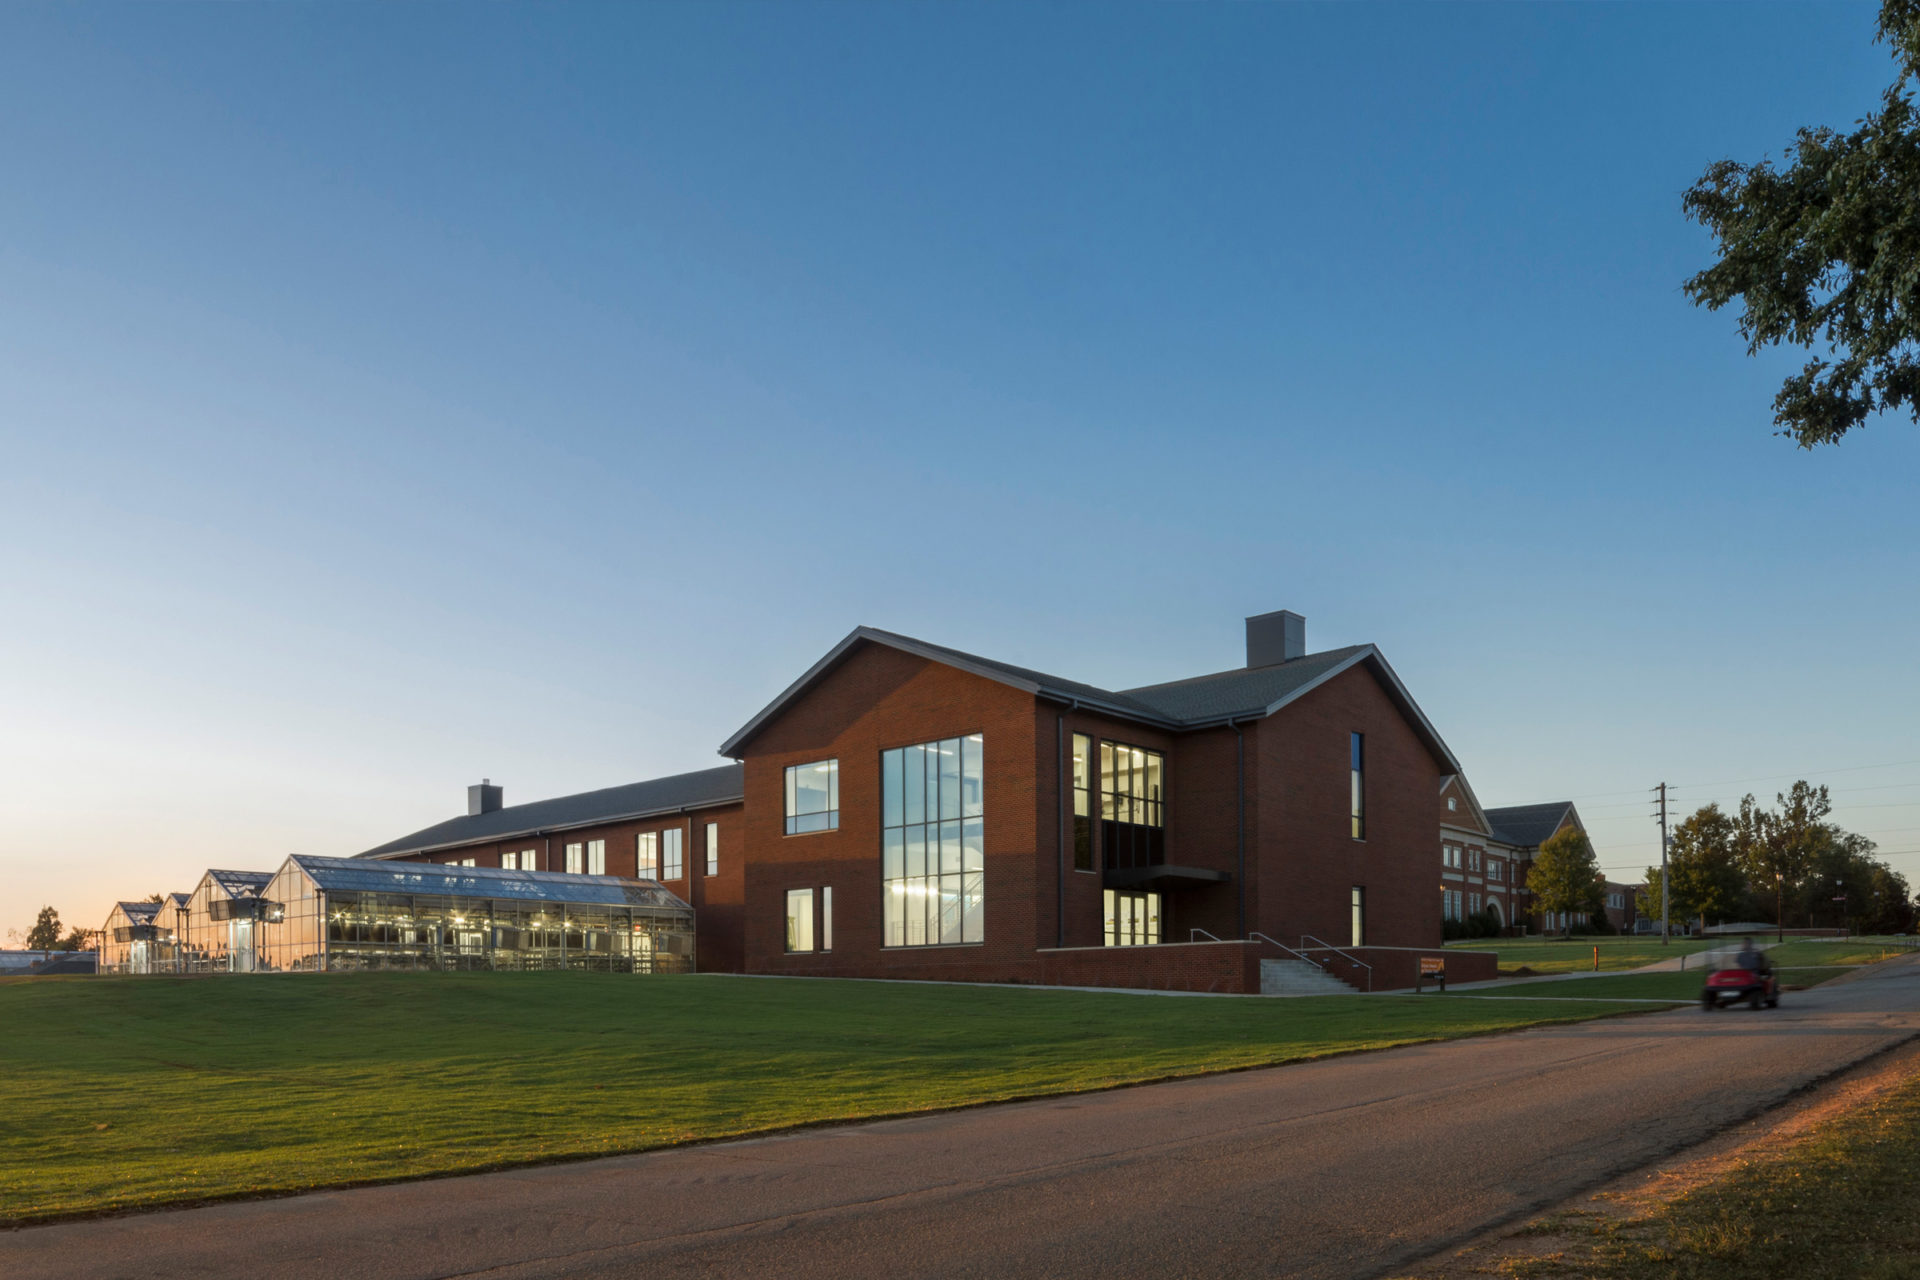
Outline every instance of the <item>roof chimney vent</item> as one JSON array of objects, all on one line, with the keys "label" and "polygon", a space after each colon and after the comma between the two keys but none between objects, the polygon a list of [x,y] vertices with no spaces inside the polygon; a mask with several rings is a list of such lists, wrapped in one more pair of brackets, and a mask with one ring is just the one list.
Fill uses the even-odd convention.
[{"label": "roof chimney vent", "polygon": [[489,779],[483,779],[481,784],[468,786],[468,816],[477,816],[501,810],[503,804],[503,786],[491,784]]},{"label": "roof chimney vent", "polygon": [[1256,668],[1274,665],[1304,656],[1306,652],[1305,621],[1303,616],[1286,609],[1246,618],[1247,668]]}]

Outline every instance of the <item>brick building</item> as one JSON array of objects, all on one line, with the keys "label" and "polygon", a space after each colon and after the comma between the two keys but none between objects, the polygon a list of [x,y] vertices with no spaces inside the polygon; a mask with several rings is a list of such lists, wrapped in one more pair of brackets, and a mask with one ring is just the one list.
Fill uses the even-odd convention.
[{"label": "brick building", "polygon": [[1539,932],[1555,932],[1570,924],[1586,924],[1584,913],[1569,920],[1564,913],[1548,913],[1535,910],[1525,889],[1526,869],[1541,845],[1564,829],[1585,830],[1572,801],[1559,801],[1492,809],[1485,812],[1490,825],[1490,848],[1496,850],[1507,860],[1515,889],[1512,908],[1514,921]]},{"label": "brick building", "polygon": [[[1360,987],[1406,987],[1441,938],[1432,896],[1436,795],[1443,829],[1472,843],[1475,889],[1510,913],[1508,882],[1484,889],[1492,830],[1451,753],[1379,651],[1369,644],[1309,654],[1301,617],[1285,611],[1247,619],[1245,666],[1141,688],[1112,691],[863,626],[851,633],[720,747],[735,765],[509,808],[491,782],[470,789],[467,814],[370,850],[361,857],[656,879],[696,908],[700,970],[1258,991],[1263,965],[1308,960]],[[1453,955],[1454,979],[1492,975],[1492,958]]]}]

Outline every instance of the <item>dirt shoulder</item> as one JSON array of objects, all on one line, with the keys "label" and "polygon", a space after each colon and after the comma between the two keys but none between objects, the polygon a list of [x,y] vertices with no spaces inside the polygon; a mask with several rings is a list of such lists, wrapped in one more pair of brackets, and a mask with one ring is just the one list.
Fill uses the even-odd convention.
[{"label": "dirt shoulder", "polygon": [[[1915,1275],[1906,1256],[1912,1241],[1911,1223],[1891,1223],[1873,1204],[1869,1182],[1873,1160],[1899,1168],[1920,1142],[1920,1041],[1910,1041],[1674,1157],[1628,1174],[1521,1223],[1503,1227],[1395,1274],[1408,1280],[1474,1280],[1490,1276],[1548,1280],[1669,1274],[1697,1277],[1780,1275],[1753,1253],[1784,1235],[1838,1237],[1873,1253],[1872,1261],[1829,1259],[1846,1275],[1881,1274],[1879,1263],[1892,1263],[1887,1275]],[[1892,1241],[1874,1241],[1891,1230]],[[1818,1266],[1795,1274],[1823,1272]]]}]

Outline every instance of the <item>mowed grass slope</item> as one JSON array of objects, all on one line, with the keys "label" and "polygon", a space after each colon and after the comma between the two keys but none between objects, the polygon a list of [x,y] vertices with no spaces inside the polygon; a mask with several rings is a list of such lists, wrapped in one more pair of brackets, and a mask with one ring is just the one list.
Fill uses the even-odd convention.
[{"label": "mowed grass slope", "polygon": [[0,982],[0,1221],[29,1221],[84,1212],[429,1175],[642,1149],[813,1122],[904,1113],[1273,1063],[1624,1011],[1636,1005],[1356,996],[1282,1000],[1190,998],[888,983],[567,974],[367,974],[200,978],[19,979]]}]

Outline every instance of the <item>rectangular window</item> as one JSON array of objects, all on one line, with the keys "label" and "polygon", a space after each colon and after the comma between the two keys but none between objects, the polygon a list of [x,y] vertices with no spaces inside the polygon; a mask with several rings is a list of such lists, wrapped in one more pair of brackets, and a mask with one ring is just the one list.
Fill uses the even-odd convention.
[{"label": "rectangular window", "polygon": [[1350,736],[1350,782],[1351,838],[1357,840],[1365,839],[1364,745],[1364,735],[1354,731]]},{"label": "rectangular window", "polygon": [[785,770],[786,834],[791,835],[838,829],[838,804],[837,759],[802,765],[790,766]]},{"label": "rectangular window", "polygon": [[636,837],[636,851],[637,875],[642,878],[651,879],[657,878],[659,874],[658,854],[659,850],[659,832],[643,832]]},{"label": "rectangular window", "polygon": [[1450,869],[1458,869],[1460,865],[1460,847],[1452,844],[1443,844],[1443,866]]},{"label": "rectangular window", "polygon": [[1108,869],[1158,865],[1164,862],[1164,754],[1115,742],[1101,741],[1099,751],[1103,858]]},{"label": "rectangular window", "polygon": [[565,871],[570,874],[583,874],[585,865],[584,848],[583,843],[566,843],[565,848]]},{"label": "rectangular window", "polygon": [[606,875],[605,842],[603,838],[587,842],[587,863],[586,868],[587,874],[598,875]]},{"label": "rectangular window", "polygon": [[976,943],[984,941],[984,742],[980,734],[889,750],[882,753],[882,818],[883,946],[916,946]]},{"label": "rectangular window", "polygon": [[1094,871],[1091,805],[1092,795],[1092,742],[1088,735],[1075,734],[1072,738],[1073,865],[1077,871]]},{"label": "rectangular window", "polygon": [[1468,913],[1471,915],[1477,915],[1481,909],[1481,895],[1477,892],[1468,894]]},{"label": "rectangular window", "polygon": [[511,851],[502,854],[502,859],[501,863],[502,869],[518,869],[518,853]]},{"label": "rectangular window", "polygon": [[1489,880],[1498,881],[1503,879],[1503,863],[1498,860],[1491,860],[1487,866],[1487,875]]},{"label": "rectangular window", "polygon": [[459,865],[465,867],[473,867],[477,865],[477,859],[469,857],[461,860]]},{"label": "rectangular window", "polygon": [[683,831],[679,828],[671,828],[661,833],[663,853],[661,880],[680,880],[683,875]]},{"label": "rectangular window", "polygon": [[1106,890],[1104,894],[1105,922],[1105,946],[1133,946],[1158,944],[1161,940],[1161,895],[1154,893],[1122,892]]},{"label": "rectangular window", "polygon": [[791,952],[810,952],[814,950],[813,933],[813,891],[809,889],[789,890],[786,896],[786,951]]},{"label": "rectangular window", "polygon": [[833,890],[831,886],[826,886],[822,890],[820,950],[831,951],[833,947]]},{"label": "rectangular window", "polygon": [[1350,901],[1350,946],[1357,948],[1365,945],[1364,896],[1364,888],[1359,885],[1351,888]]},{"label": "rectangular window", "polygon": [[706,873],[709,877],[719,875],[719,828],[717,823],[706,823],[704,831],[706,862]]}]

